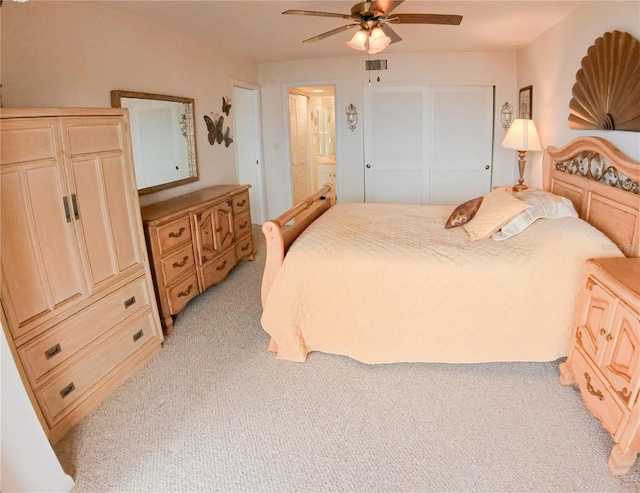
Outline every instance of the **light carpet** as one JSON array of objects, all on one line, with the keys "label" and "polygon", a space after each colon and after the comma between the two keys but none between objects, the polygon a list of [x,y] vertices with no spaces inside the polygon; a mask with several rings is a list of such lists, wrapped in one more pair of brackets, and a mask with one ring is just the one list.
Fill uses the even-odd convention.
[{"label": "light carpet", "polygon": [[260,280],[264,258],[261,232],[255,229],[259,257],[253,262],[242,261],[224,282],[197,297],[176,319],[174,334],[166,338],[163,350],[55,447],[64,469],[76,480],[75,492],[367,492],[390,491],[419,492],[640,492],[640,467],[637,462],[626,476],[614,477],[607,470],[608,455],[613,444],[610,436],[585,408],[577,389],[558,385],[557,362],[459,365],[437,364],[399,364],[371,366],[340,356],[312,352],[305,363],[282,362],[266,351],[268,338],[260,326]]}]

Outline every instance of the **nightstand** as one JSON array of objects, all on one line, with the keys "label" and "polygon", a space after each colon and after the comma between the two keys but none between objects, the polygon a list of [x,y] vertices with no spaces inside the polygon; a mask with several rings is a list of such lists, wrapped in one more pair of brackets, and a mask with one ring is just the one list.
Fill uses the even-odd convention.
[{"label": "nightstand", "polygon": [[560,364],[560,383],[564,385],[578,385],[586,407],[601,421],[604,428],[611,433],[615,444],[609,457],[609,471],[616,476],[626,474],[633,465],[640,448],[640,258],[589,259],[586,263],[586,273],[580,297],[577,325],[567,361]]}]

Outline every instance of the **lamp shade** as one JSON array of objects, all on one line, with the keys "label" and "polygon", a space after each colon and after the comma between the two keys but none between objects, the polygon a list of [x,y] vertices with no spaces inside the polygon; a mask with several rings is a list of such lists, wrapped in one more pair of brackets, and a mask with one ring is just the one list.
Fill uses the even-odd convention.
[{"label": "lamp shade", "polygon": [[366,50],[366,44],[368,36],[368,33],[362,30],[357,31],[351,39],[351,40],[346,43],[348,46],[354,49],[363,51]]},{"label": "lamp shade", "polygon": [[390,44],[391,40],[384,32],[381,28],[378,27],[373,29],[369,38],[369,47],[368,54],[375,54],[380,52],[386,48]]},{"label": "lamp shade", "polygon": [[502,147],[525,151],[538,151],[542,150],[541,144],[536,126],[533,120],[529,119],[515,119],[511,124],[507,133],[502,143]]}]

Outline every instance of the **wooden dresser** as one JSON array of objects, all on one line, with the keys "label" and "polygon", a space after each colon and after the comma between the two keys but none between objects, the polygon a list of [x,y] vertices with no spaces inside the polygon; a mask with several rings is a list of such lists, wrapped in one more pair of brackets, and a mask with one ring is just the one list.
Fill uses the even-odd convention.
[{"label": "wooden dresser", "polygon": [[223,280],[240,259],[246,258],[250,260],[255,259],[251,222],[248,185],[217,185],[142,208],[142,216],[148,248],[151,256],[154,282],[164,330],[168,335],[173,329],[173,316],[179,313],[193,297]]},{"label": "wooden dresser", "polygon": [[50,440],[55,442],[84,417],[160,349],[163,339],[144,240],[133,167],[127,115],[122,109],[3,109],[0,162],[1,207],[2,325],[37,414]]},{"label": "wooden dresser", "polygon": [[615,444],[609,457],[609,471],[617,476],[627,473],[635,461],[640,447],[640,258],[612,258],[587,260],[587,271],[580,304],[579,318],[572,349],[566,362],[560,365],[560,382],[565,385],[578,384],[585,404],[611,434]]}]

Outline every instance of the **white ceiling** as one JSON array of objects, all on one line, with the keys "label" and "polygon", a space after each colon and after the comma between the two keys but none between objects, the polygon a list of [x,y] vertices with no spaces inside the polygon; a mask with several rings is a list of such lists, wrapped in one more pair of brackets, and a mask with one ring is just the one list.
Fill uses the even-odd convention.
[{"label": "white ceiling", "polygon": [[[230,1],[210,0],[189,1],[183,0],[162,1],[150,0],[122,1],[107,0],[103,5],[140,17],[195,39],[214,48],[222,48],[259,62],[279,61],[339,56],[362,55],[345,45],[355,31],[349,30],[313,43],[302,43],[303,40],[350,23],[339,18],[282,15],[283,11],[290,9],[313,10],[349,14],[355,0],[325,1],[257,1],[235,0]],[[383,53],[516,51],[536,38],[567,15],[584,1],[519,1],[421,1],[407,0],[393,11],[399,13],[429,13],[458,14],[464,16],[460,26],[422,25],[396,24],[393,28],[404,40],[390,45]]]}]

